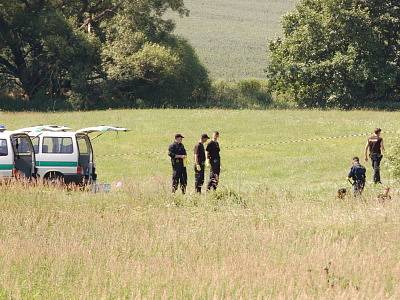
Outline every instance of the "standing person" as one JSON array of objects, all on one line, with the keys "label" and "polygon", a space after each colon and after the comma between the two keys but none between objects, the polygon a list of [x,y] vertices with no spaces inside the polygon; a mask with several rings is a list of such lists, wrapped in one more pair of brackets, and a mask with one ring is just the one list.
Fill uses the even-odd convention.
[{"label": "standing person", "polygon": [[208,190],[212,190],[210,189],[216,190],[219,183],[220,171],[221,162],[220,157],[220,147],[218,141],[220,135],[218,131],[215,131],[213,134],[212,140],[209,142],[206,149],[207,153],[207,157],[209,160],[211,169],[210,172],[210,177],[208,185]]},{"label": "standing person", "polygon": [[369,156],[371,159],[372,165],[374,172],[374,174],[373,179],[375,184],[381,183],[380,170],[380,164],[383,157],[384,147],[383,139],[381,136],[381,130],[380,128],[376,128],[373,135],[372,136],[368,138],[368,141],[365,148],[365,161],[368,162],[368,153],[369,151]]},{"label": "standing person", "polygon": [[202,134],[202,135],[198,143],[195,145],[194,150],[195,172],[195,188],[196,192],[200,194],[204,183],[205,168],[206,156],[204,145],[210,138],[207,134]]},{"label": "standing person", "polygon": [[170,156],[172,165],[173,172],[172,179],[172,193],[175,193],[178,188],[179,184],[183,194],[187,193],[186,192],[187,182],[187,177],[186,162],[187,154],[184,145],[181,143],[184,137],[180,134],[176,134],[174,143],[169,146],[168,155]]},{"label": "standing person", "polygon": [[352,162],[352,166],[350,171],[348,175],[348,179],[354,181],[352,182],[354,194],[355,198],[356,197],[361,195],[364,189],[366,180],[366,171],[365,167],[361,165],[358,157],[354,157]]}]

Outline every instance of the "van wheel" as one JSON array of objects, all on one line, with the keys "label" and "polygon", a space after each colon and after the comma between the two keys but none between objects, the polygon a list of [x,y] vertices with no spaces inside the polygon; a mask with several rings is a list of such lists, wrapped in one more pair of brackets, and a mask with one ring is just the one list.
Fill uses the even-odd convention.
[{"label": "van wheel", "polygon": [[64,176],[62,173],[56,172],[48,172],[44,177],[44,182],[54,185],[59,184],[64,184]]}]

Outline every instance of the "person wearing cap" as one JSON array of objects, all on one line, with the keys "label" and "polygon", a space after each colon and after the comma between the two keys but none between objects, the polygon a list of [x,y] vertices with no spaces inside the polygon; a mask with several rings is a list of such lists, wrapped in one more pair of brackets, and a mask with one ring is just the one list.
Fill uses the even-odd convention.
[{"label": "person wearing cap", "polygon": [[203,183],[204,185],[205,169],[206,155],[204,145],[210,138],[207,134],[202,134],[200,139],[198,143],[196,144],[194,148],[195,176],[195,188],[196,192],[200,194],[202,189]]},{"label": "person wearing cap", "polygon": [[168,154],[171,159],[172,167],[173,171],[172,178],[172,191],[174,194],[177,190],[179,185],[183,194],[187,193],[186,192],[187,182],[187,177],[186,162],[187,154],[184,145],[181,143],[184,137],[180,134],[176,134],[174,143],[169,146]]},{"label": "person wearing cap", "polygon": [[208,144],[206,148],[207,153],[207,157],[209,161],[211,169],[210,170],[210,177],[207,188],[209,190],[214,189],[212,190],[216,190],[219,183],[220,171],[221,166],[220,151],[220,147],[218,141],[220,135],[218,131],[213,132],[213,137],[212,139]]},{"label": "person wearing cap", "polygon": [[373,135],[369,137],[367,143],[365,147],[365,161],[368,162],[368,155],[371,160],[374,173],[373,179],[375,184],[381,184],[380,167],[381,161],[383,157],[383,153],[385,149],[384,146],[383,138],[381,136],[381,131],[383,131],[379,128],[376,128]]}]

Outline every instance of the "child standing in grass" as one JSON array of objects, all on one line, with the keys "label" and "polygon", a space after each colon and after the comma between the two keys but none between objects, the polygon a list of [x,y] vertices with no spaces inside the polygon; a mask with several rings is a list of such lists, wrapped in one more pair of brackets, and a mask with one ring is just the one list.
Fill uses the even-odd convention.
[{"label": "child standing in grass", "polygon": [[364,189],[366,180],[366,168],[360,164],[360,161],[358,157],[354,157],[352,162],[352,166],[348,176],[348,179],[353,181],[353,185],[354,197],[361,196],[361,195]]}]

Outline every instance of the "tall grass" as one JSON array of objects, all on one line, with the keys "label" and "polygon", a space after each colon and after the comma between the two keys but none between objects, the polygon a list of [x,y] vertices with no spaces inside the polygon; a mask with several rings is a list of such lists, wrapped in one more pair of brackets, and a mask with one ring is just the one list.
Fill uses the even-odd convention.
[{"label": "tall grass", "polygon": [[[281,144],[273,144],[279,141],[296,141],[318,137],[328,137],[367,132],[376,126],[396,133],[399,115],[395,112],[351,111],[323,111],[175,110],[119,110],[109,111],[53,113],[0,113],[1,122],[12,129],[39,124],[60,124],[78,128],[102,124],[112,124],[131,128],[129,133],[103,135],[93,141],[99,181],[113,183],[112,192],[105,194],[50,186],[21,184],[0,186],[0,298],[72,299],[79,298],[259,298],[335,298],[342,299],[365,298],[371,299],[399,298],[400,294],[400,234],[400,186],[391,182],[386,166],[382,165],[383,182],[392,187],[392,200],[382,204],[375,198],[382,188],[370,185],[371,169],[368,165],[368,185],[363,199],[335,200],[336,189],[345,187],[349,161],[354,155],[362,155],[365,136]],[[189,156],[202,131],[210,133],[216,129],[221,132],[222,166],[220,191],[196,197],[193,192],[193,172],[189,169],[189,195],[170,195],[170,163],[166,151],[174,134],[179,131],[186,136],[185,143]],[[397,141],[397,134],[383,133],[388,148]],[[122,181],[124,187],[117,189],[115,183]]]},{"label": "tall grass", "polygon": [[175,196],[169,194],[164,183],[149,183],[129,182],[120,190],[114,189],[110,194],[93,194],[89,192],[63,190],[47,186],[30,187],[19,185],[0,187],[0,297],[5,298],[68,299],[75,298],[252,298],[258,297],[303,298],[398,298],[400,294],[399,278],[400,274],[399,214],[400,208],[398,195],[383,205],[376,201],[373,194],[367,194],[363,200],[306,197],[285,191],[276,193],[262,187],[252,192],[241,193],[228,188],[218,194]]}]

